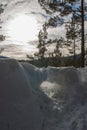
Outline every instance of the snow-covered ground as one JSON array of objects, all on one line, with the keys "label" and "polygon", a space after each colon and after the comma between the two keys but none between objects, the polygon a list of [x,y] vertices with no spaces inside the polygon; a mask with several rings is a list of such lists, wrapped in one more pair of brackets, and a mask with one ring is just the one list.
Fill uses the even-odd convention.
[{"label": "snow-covered ground", "polygon": [[0,130],[5,130],[9,129],[14,130],[82,130],[87,129],[87,68],[81,69],[77,69],[73,67],[63,68],[50,67],[46,68],[37,68],[28,63],[19,63],[15,60],[6,58],[0,58]]}]

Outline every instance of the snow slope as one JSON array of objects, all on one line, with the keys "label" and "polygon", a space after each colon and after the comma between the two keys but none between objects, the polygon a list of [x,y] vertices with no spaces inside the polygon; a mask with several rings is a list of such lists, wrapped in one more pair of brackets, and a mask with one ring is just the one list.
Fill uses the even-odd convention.
[{"label": "snow slope", "polygon": [[36,98],[32,91],[31,84],[30,86],[29,80],[27,80],[25,73],[22,66],[16,61],[15,60],[3,59],[1,60],[0,61],[0,129],[3,130],[9,129],[16,130],[20,130],[18,129],[24,130],[28,130],[29,127],[32,130],[37,130],[41,129],[42,115],[41,117],[40,109],[36,102],[37,99]]},{"label": "snow slope", "polygon": [[0,129],[7,130],[7,129],[18,130],[50,130],[80,130],[87,129],[87,82],[86,78],[87,72],[87,68],[81,69],[77,69],[73,67],[63,68],[47,67],[49,68],[37,68],[28,63],[19,63],[15,60],[1,57],[3,58],[0,58]]}]

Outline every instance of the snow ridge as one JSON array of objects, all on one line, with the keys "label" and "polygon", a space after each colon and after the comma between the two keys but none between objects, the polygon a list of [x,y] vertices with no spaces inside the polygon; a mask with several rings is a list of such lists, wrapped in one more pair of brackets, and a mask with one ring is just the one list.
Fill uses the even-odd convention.
[{"label": "snow ridge", "polygon": [[57,68],[56,67],[40,68],[40,69],[28,63],[19,63],[15,60],[6,58],[1,58],[0,61],[0,129],[7,130],[5,129],[20,130],[18,129],[25,130],[29,130],[27,129],[34,130],[66,130],[83,130],[83,128],[87,128],[86,124],[87,120],[87,90],[86,85],[87,87],[87,81],[85,76],[87,75],[87,68],[81,69],[77,69],[73,67]]}]

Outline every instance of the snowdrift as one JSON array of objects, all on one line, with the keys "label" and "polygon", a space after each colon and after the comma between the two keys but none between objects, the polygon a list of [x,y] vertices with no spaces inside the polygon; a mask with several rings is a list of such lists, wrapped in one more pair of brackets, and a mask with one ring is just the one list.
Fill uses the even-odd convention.
[{"label": "snowdrift", "polygon": [[14,130],[67,130],[82,130],[87,128],[86,123],[87,125],[87,72],[87,68],[83,69],[77,69],[73,67],[63,68],[47,67],[49,68],[40,68],[40,69],[28,63],[18,63],[16,60],[12,59],[5,58],[1,58],[0,61],[0,129],[3,130],[11,129]]},{"label": "snowdrift", "polygon": [[32,93],[32,89],[28,80],[27,79],[24,71],[23,68],[17,61],[9,59],[3,59],[1,60],[0,61],[0,129],[3,130],[11,129],[14,130],[28,130],[30,127],[30,130],[37,130],[41,129],[41,118],[42,118],[41,114],[39,110],[39,108],[36,102],[36,98],[34,94]]}]

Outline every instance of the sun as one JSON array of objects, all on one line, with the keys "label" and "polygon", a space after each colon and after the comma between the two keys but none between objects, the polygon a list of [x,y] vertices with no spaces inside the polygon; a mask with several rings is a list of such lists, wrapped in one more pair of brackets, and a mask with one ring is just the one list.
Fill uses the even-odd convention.
[{"label": "sun", "polygon": [[37,39],[37,35],[39,31],[38,30],[38,24],[36,19],[31,14],[30,16],[26,15],[21,15],[14,18],[14,19],[9,22],[8,27],[8,35],[11,39],[11,40],[15,41],[24,42],[32,41]]}]

